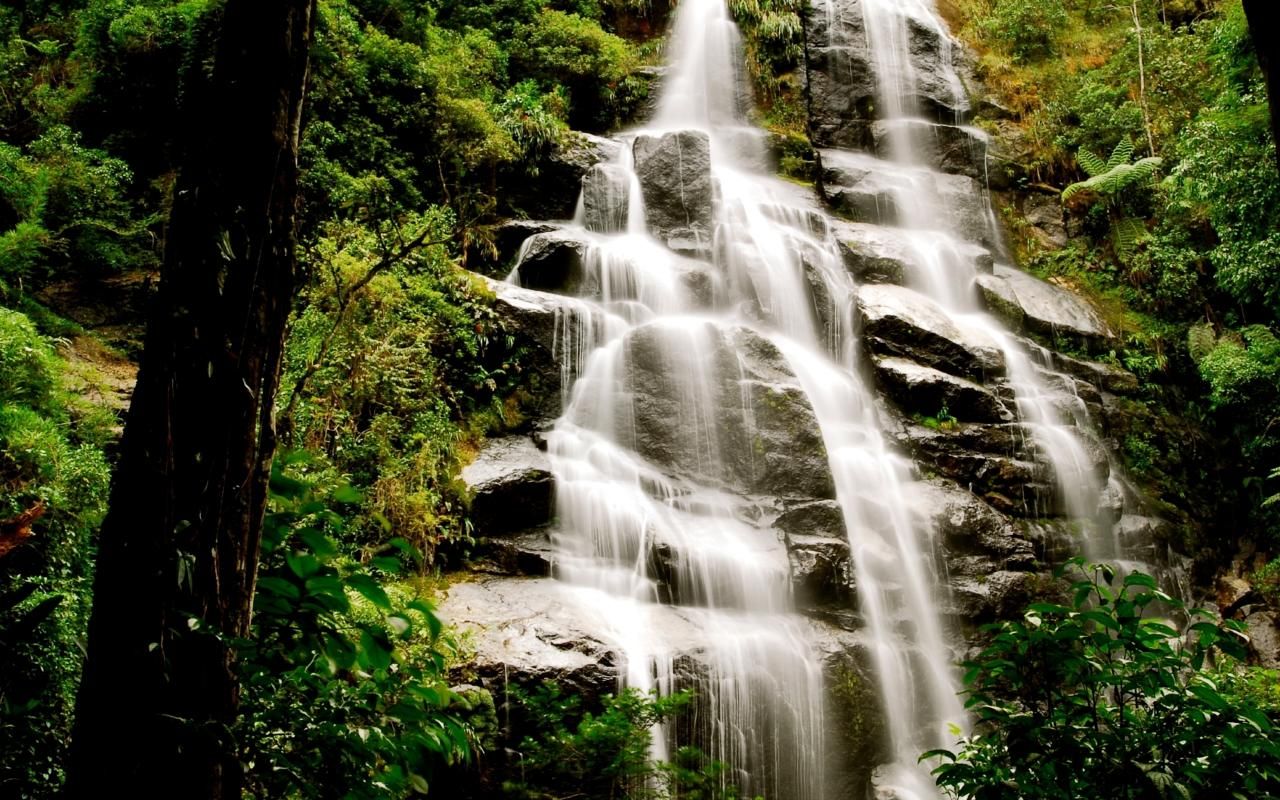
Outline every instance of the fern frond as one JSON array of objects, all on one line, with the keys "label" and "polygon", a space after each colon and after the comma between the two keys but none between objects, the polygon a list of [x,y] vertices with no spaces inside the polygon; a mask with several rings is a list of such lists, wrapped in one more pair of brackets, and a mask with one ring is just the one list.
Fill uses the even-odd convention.
[{"label": "fern frond", "polygon": [[1122,263],[1130,261],[1136,250],[1139,243],[1149,235],[1145,221],[1137,218],[1126,218],[1113,222],[1112,227],[1113,246],[1117,256]]},{"label": "fern frond", "polygon": [[1217,345],[1217,338],[1212,326],[1206,322],[1192,326],[1188,331],[1188,350],[1193,362],[1198,363],[1208,356]]},{"label": "fern frond", "polygon": [[1107,164],[1097,155],[1085,147],[1081,147],[1077,154],[1077,162],[1089,177],[1095,177],[1107,171]]},{"label": "fern frond", "polygon": [[1107,162],[1106,167],[1107,171],[1112,170],[1119,166],[1128,164],[1134,152],[1134,145],[1132,139],[1126,136],[1116,146]]}]

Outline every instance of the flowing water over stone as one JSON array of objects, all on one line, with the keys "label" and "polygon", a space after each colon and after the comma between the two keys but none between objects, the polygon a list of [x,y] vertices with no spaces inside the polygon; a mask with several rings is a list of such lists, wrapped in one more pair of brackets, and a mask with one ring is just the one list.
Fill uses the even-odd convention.
[{"label": "flowing water over stone", "polygon": [[[672,63],[653,121],[621,136],[618,156],[587,171],[573,221],[528,237],[508,281],[530,289],[556,292],[554,349],[561,354],[562,413],[545,440],[556,490],[551,564],[578,621],[616,653],[619,682],[646,691],[696,690],[696,711],[654,735],[655,758],[688,743],[731,765],[742,791],[779,800],[822,800],[870,791],[904,800],[937,796],[919,753],[950,744],[967,719],[956,693],[959,646],[943,612],[953,606],[943,578],[974,596],[992,591],[943,555],[941,538],[982,540],[998,569],[1028,570],[1031,549],[962,485],[966,459],[947,456],[961,486],[922,481],[900,445],[917,448],[955,446],[888,408],[872,381],[902,404],[930,402],[980,424],[975,430],[1009,452],[995,461],[1010,488],[985,495],[1027,516],[1064,515],[1087,527],[1094,556],[1118,555],[1099,501],[1109,486],[1086,401],[1054,355],[1016,336],[984,307],[1013,308],[1025,322],[1100,337],[1108,335],[1091,310],[1062,292],[996,263],[1000,236],[982,182],[982,134],[963,125],[969,103],[952,61],[952,40],[928,0],[824,0],[811,20],[815,70],[810,76],[830,202],[848,219],[832,217],[807,190],[770,176],[764,135],[750,125],[741,41],[723,0],[681,0],[669,49]],[[878,720],[857,750],[869,777],[851,786],[838,774],[849,737],[832,711],[832,653],[857,651],[877,686],[853,713]],[[805,615],[798,607],[811,583],[848,605]],[[952,515],[944,533],[934,527],[933,505]],[[1016,572],[999,571],[990,584],[1015,585]]]}]

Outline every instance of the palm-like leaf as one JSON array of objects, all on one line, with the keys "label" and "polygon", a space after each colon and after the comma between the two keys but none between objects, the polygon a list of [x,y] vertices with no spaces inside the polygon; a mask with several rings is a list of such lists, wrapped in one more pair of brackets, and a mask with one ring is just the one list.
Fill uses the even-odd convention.
[{"label": "palm-like leaf", "polygon": [[1129,163],[1132,157],[1134,150],[1134,144],[1130,138],[1126,135],[1116,146],[1107,162],[1106,167],[1108,171]]},{"label": "palm-like leaf", "polygon": [[1097,155],[1087,148],[1081,147],[1077,155],[1077,160],[1079,164],[1088,176],[1093,177],[1100,175],[1106,172],[1108,168],[1106,163]]},{"label": "palm-like leaf", "polygon": [[1138,245],[1149,233],[1144,220],[1136,218],[1126,218],[1113,222],[1112,231],[1113,245],[1117,256],[1121,262],[1127,263],[1135,253]]}]

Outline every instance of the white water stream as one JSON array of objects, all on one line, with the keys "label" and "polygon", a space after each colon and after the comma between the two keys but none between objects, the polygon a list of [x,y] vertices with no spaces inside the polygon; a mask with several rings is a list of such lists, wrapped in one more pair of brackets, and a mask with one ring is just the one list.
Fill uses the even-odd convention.
[{"label": "white water stream", "polygon": [[[665,692],[688,687],[698,692],[692,720],[655,733],[654,755],[663,758],[673,745],[694,744],[731,767],[745,797],[761,793],[772,800],[825,800],[836,796],[827,776],[824,669],[815,626],[794,609],[787,551],[768,523],[768,502],[744,480],[769,456],[750,446],[761,399],[780,395],[774,379],[797,383],[817,420],[849,543],[867,657],[878,681],[889,760],[878,771],[876,786],[901,800],[938,797],[919,753],[951,742],[967,720],[957,695],[956,654],[937,612],[939,586],[933,537],[912,512],[912,466],[886,442],[873,391],[860,371],[851,309],[855,290],[823,212],[797,188],[760,171],[763,137],[748,124],[741,43],[723,0],[681,0],[670,46],[671,70],[651,126],[623,135],[623,156],[602,168],[593,203],[581,203],[574,224],[587,243],[581,261],[590,291],[564,319],[560,334],[575,352],[565,363],[566,409],[547,440],[557,487],[556,574],[594,629],[618,649],[624,685]],[[882,91],[880,115],[890,126],[892,161],[856,155],[904,186],[896,203],[914,256],[911,283],[951,314],[956,324],[988,340],[1003,353],[1020,418],[1056,475],[1073,516],[1095,518],[1099,487],[1082,444],[1061,417],[1061,397],[1047,388],[1028,351],[977,305],[972,264],[962,259],[936,199],[917,188],[930,174],[918,161],[912,132],[919,124],[906,29],[908,16],[950,41],[927,0],[863,0],[866,40],[846,45],[868,48]],[[690,129],[708,134],[716,193],[708,265],[675,254],[651,236],[630,152],[634,138]],[[763,376],[752,358],[770,344],[792,376]],[[697,633],[695,643],[664,625],[674,614]]]}]

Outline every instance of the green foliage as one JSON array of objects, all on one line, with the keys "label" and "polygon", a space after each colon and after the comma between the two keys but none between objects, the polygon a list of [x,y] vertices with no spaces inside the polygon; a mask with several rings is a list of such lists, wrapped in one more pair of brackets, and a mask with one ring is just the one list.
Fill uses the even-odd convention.
[{"label": "green foliage", "polygon": [[455,696],[448,688],[445,672],[452,646],[430,604],[410,592],[388,587],[382,582],[401,573],[402,557],[416,555],[409,543],[395,538],[363,564],[343,556],[338,541],[360,494],[345,486],[325,493],[300,471],[308,464],[304,456],[279,457],[273,471],[271,508],[263,528],[263,555],[251,638],[237,646],[243,695],[242,718],[236,735],[254,796],[320,798],[398,798],[427,793],[439,769],[471,756],[471,733],[454,713]]},{"label": "green foliage", "polygon": [[[281,404],[294,409],[292,444],[324,456],[332,467],[369,493],[370,503],[349,529],[353,542],[364,543],[381,535],[381,517],[431,559],[439,545],[467,540],[463,491],[455,478],[466,456],[471,431],[504,424],[515,412],[502,403],[523,381],[514,341],[490,304],[491,296],[480,282],[454,265],[443,245],[434,245],[412,252],[359,286],[377,265],[418,234],[446,237],[452,221],[448,211],[438,209],[372,230],[357,223],[329,225],[312,251],[317,281],[305,291],[304,305],[295,317],[287,347]],[[304,375],[303,395],[292,396]]]},{"label": "green foliage", "polygon": [[597,22],[579,15],[545,8],[531,21],[516,27],[511,55],[512,67],[552,91],[558,84],[566,89],[570,104],[570,119],[575,128],[594,130],[612,127],[629,115],[631,107],[639,99],[634,93],[636,88],[626,80],[639,65],[638,52],[627,41],[602,29]]},{"label": "green foliage", "polygon": [[[960,741],[960,752],[934,751],[922,757],[941,759],[935,771],[939,785],[953,796],[979,800],[1098,797],[1121,798],[1260,797],[1280,792],[1280,720],[1247,698],[1229,691],[1211,665],[1217,653],[1243,658],[1244,640],[1239,623],[1217,621],[1206,611],[1186,608],[1159,590],[1151,576],[1133,572],[1120,579],[1109,566],[1087,566],[1078,559],[1072,562],[1071,604],[1035,603],[1028,607],[1022,620],[990,627],[993,639],[977,658],[966,665],[967,706],[977,717],[975,734]],[[1185,615],[1187,623],[1179,632],[1162,614]]]},{"label": "green foliage", "polygon": [[36,798],[56,796],[63,780],[62,768],[81,665],[82,641],[88,618],[92,556],[91,537],[105,510],[110,472],[95,430],[61,387],[65,364],[24,315],[0,308],[0,520],[14,540],[6,541],[0,551],[0,740],[0,785],[8,795]]},{"label": "green foliage", "polygon": [[513,685],[509,697],[517,702],[531,732],[520,744],[522,780],[503,786],[504,796],[526,800],[550,800],[572,794],[640,800],[680,797],[692,800],[736,800],[739,792],[729,781],[728,766],[711,760],[695,747],[678,747],[671,762],[652,761],[650,750],[654,728],[686,710],[694,698],[688,691],[662,696],[631,689],[603,697],[598,714],[584,709],[580,695],[565,695],[559,685],[547,681],[531,692]]},{"label": "green foliage", "polygon": [[1045,57],[1057,51],[1062,34],[1068,23],[1067,11],[1062,0],[985,0],[977,14],[974,24],[979,35],[1000,41],[1005,44],[1016,59],[1025,60]]},{"label": "green foliage", "polygon": [[[1068,185],[1061,193],[1064,204],[1080,194],[1092,195],[1102,198],[1109,208],[1118,207],[1121,194],[1129,189],[1145,187],[1150,185],[1162,163],[1159,157],[1150,156],[1131,163],[1134,147],[1132,140],[1126,136],[1120,141],[1106,162],[1086,148],[1080,148],[1077,161],[1089,177],[1083,181]],[[1112,218],[1111,225],[1112,243],[1118,258],[1123,262],[1131,261],[1139,242],[1147,237],[1148,231],[1144,220],[1132,217]]]}]

